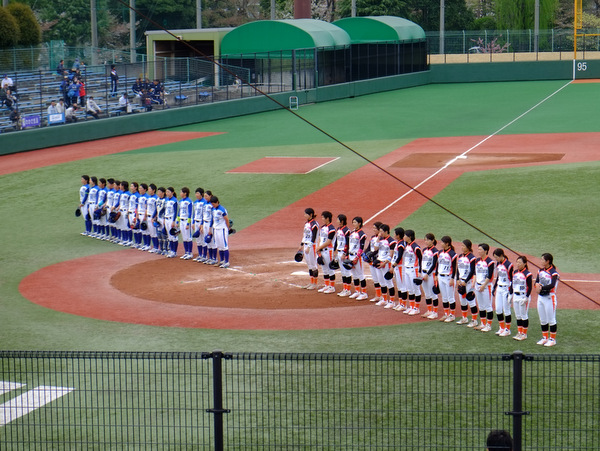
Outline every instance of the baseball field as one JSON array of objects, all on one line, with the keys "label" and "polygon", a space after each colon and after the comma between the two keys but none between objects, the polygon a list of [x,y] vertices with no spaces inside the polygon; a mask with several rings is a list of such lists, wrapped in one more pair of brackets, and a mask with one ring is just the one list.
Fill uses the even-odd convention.
[{"label": "baseball field", "polygon": [[[284,110],[56,148],[0,157],[0,224],[2,240],[0,283],[0,347],[5,350],[249,351],[270,352],[416,352],[437,353],[508,352],[519,349],[527,353],[591,353],[597,350],[596,330],[600,315],[600,263],[597,240],[600,204],[597,102],[598,83],[530,82],[432,85],[313,105],[302,105],[297,112],[305,121]],[[449,324],[429,321],[347,299],[301,290],[307,279],[305,264],[292,262],[301,238],[305,207],[364,217],[368,234],[374,220],[415,230],[420,244],[425,233],[499,246],[529,257],[537,265],[543,252],[551,252],[562,278],[558,293],[558,346],[550,349],[534,345],[540,333],[534,297],[530,312],[530,340],[519,342]],[[230,238],[232,268],[227,270],[178,259],[167,259],[80,235],[84,221],[74,216],[81,174],[168,186],[211,189],[221,200],[239,232]]]}]

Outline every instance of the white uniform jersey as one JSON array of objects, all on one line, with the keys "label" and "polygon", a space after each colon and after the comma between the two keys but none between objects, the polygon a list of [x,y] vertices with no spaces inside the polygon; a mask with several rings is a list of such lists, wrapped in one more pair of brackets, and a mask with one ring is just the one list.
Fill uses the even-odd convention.
[{"label": "white uniform jersey", "polygon": [[447,251],[440,251],[438,254],[438,274],[441,275],[448,276],[452,274],[452,268],[453,262],[456,256],[455,252],[451,249]]},{"label": "white uniform jersey", "polygon": [[136,193],[131,193],[129,197],[128,211],[131,213],[135,213],[137,209],[138,203],[138,199],[139,195],[136,191]]},{"label": "white uniform jersey", "polygon": [[360,243],[363,243],[363,238],[365,235],[362,230],[354,230],[350,235],[349,239],[348,254],[354,259],[362,248]]},{"label": "white uniform jersey", "polygon": [[106,188],[99,188],[98,190],[97,205],[98,207],[102,207],[106,205],[108,192]]},{"label": "white uniform jersey", "polygon": [[458,278],[463,281],[468,281],[467,277],[468,278],[471,271],[471,262],[476,258],[470,253],[468,254],[459,256],[457,262]]},{"label": "white uniform jersey", "polygon": [[313,240],[313,230],[319,228],[319,227],[318,223],[314,220],[310,220],[312,221],[307,222],[304,224],[303,233],[302,244],[315,244]]},{"label": "white uniform jersey", "polygon": [[478,259],[475,266],[475,276],[477,284],[483,284],[486,279],[492,279],[491,272],[493,275],[493,268],[494,264],[490,257],[485,258],[487,259]]},{"label": "white uniform jersey", "polygon": [[126,213],[128,211],[129,205],[129,200],[130,194],[127,190],[121,194],[120,199],[120,209],[122,213]]},{"label": "white uniform jersey", "polygon": [[109,209],[111,209],[114,207],[115,203],[115,195],[116,191],[114,189],[110,189],[107,193],[107,197],[106,204]]},{"label": "white uniform jersey", "polygon": [[89,187],[90,186],[86,184],[81,186],[79,191],[80,203],[81,205],[85,205],[88,201]]},{"label": "white uniform jersey", "polygon": [[177,207],[178,203],[177,198],[173,197],[171,198],[166,198],[165,203],[165,214],[164,216],[166,220],[174,220],[176,216],[177,212]]},{"label": "white uniform jersey", "polygon": [[142,219],[145,218],[147,211],[147,206],[148,196],[149,195],[145,194],[144,195],[140,195],[138,198],[138,210],[137,208],[138,213],[138,217]]},{"label": "white uniform jersey", "polygon": [[414,268],[417,264],[417,256],[415,250],[412,245],[407,245],[405,248],[403,256],[403,266],[406,268]]},{"label": "white uniform jersey", "polygon": [[179,218],[181,223],[186,222],[190,222],[191,220],[192,211],[191,207],[192,203],[190,199],[190,198],[187,197],[182,199],[179,202]]},{"label": "white uniform jersey", "polygon": [[203,217],[204,207],[206,203],[207,202],[203,199],[199,200],[196,200],[193,204],[193,218],[195,222],[201,222],[203,221]]},{"label": "white uniform jersey", "polygon": [[348,227],[344,226],[339,228],[336,230],[335,247],[336,251],[341,254],[346,252],[348,248],[348,243],[349,231]]},{"label": "white uniform jersey", "polygon": [[527,285],[527,281],[528,277],[531,277],[531,273],[527,270],[522,271],[516,271],[513,275],[512,286],[513,284],[513,292],[515,296],[522,297],[527,295],[528,286]]},{"label": "white uniform jersey", "polygon": [[91,206],[95,207],[97,203],[98,191],[99,188],[96,186],[94,186],[90,188],[88,195],[88,204]]},{"label": "white uniform jersey", "polygon": [[507,259],[505,261],[497,265],[496,269],[497,273],[497,283],[499,287],[510,287],[511,283],[511,271],[512,265]]},{"label": "white uniform jersey", "polygon": [[164,197],[160,199],[157,195],[156,202],[156,212],[157,218],[162,219],[164,219],[165,211],[165,206],[166,200]]},{"label": "white uniform jersey", "polygon": [[392,249],[396,245],[396,241],[391,237],[386,238],[379,240],[377,259],[382,262],[391,262],[392,258]]},{"label": "white uniform jersey", "polygon": [[[321,245],[325,243],[329,238],[330,240],[330,234],[332,231],[335,232],[334,226],[330,224],[328,225],[323,225],[320,230],[319,235],[319,245]],[[330,245],[323,249],[324,250],[333,249],[333,241]]]},{"label": "white uniform jersey", "polygon": [[421,269],[424,274],[436,274],[436,268],[433,268],[433,272],[429,272],[434,266],[436,262],[438,250],[434,247],[429,248],[422,249]]},{"label": "white uniform jersey", "polygon": [[218,205],[217,207],[212,209],[213,221],[212,225],[213,229],[228,229],[228,225],[225,216],[227,216],[227,210],[222,205]]},{"label": "white uniform jersey", "polygon": [[212,220],[212,210],[213,208],[211,203],[207,201],[204,205],[203,218],[203,222],[206,224],[210,224]]}]

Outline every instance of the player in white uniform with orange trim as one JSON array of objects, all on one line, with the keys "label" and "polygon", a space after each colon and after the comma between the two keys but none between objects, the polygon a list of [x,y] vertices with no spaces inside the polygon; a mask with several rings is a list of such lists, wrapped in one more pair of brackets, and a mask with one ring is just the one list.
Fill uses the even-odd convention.
[{"label": "player in white uniform with orange trim", "polygon": [[382,223],[378,221],[372,225],[373,234],[370,239],[368,245],[368,250],[371,254],[372,258],[368,261],[372,279],[374,284],[375,292],[375,296],[369,302],[378,302],[382,300],[381,291],[381,286],[379,278],[379,272],[375,266],[374,268],[373,261],[378,251],[379,229]]},{"label": "player in white uniform with orange trim", "polygon": [[406,244],[403,256],[403,266],[406,286],[408,294],[409,308],[402,312],[411,316],[420,314],[421,287],[419,281],[421,281],[420,272],[422,253],[420,246],[415,241],[415,234],[414,230],[409,229],[405,231],[404,240]]},{"label": "player in white uniform with orange trim", "polygon": [[423,281],[422,286],[423,294],[425,298],[427,310],[421,317],[434,320],[438,318],[438,305],[439,301],[438,296],[434,291],[437,291],[437,278],[438,256],[439,251],[436,246],[437,242],[433,233],[427,233],[425,236],[425,246],[422,250],[422,256],[421,269]]},{"label": "player in white uniform with orange trim", "polygon": [[321,214],[321,219],[323,222],[319,232],[319,242],[316,249],[317,257],[317,261],[320,262],[323,273],[325,287],[320,288],[318,292],[330,294],[335,292],[335,271],[331,269],[329,265],[333,258],[334,249],[333,246],[333,242],[336,232],[335,227],[331,224],[332,220],[332,213],[328,211],[323,211]]},{"label": "player in white uniform with orange trim", "polygon": [[537,307],[541,325],[542,337],[536,344],[551,347],[556,345],[557,324],[556,319],[557,300],[556,293],[560,276],[553,263],[553,255],[545,252],[542,256],[542,267],[538,272],[535,283],[535,289],[538,295]]},{"label": "player in white uniform with orange trim", "polygon": [[[379,234],[377,260],[378,261],[377,268],[381,282],[382,298],[384,298],[375,305],[382,305],[386,309],[392,309],[396,306],[394,301],[395,299],[395,292],[392,269],[392,261],[394,249],[397,243],[390,235],[390,228],[388,224],[382,224],[379,228]],[[389,273],[391,277],[386,278],[385,275]]]},{"label": "player in white uniform with orange trim", "polygon": [[365,245],[367,237],[362,229],[363,223],[362,217],[357,216],[352,219],[353,230],[349,237],[348,258],[352,263],[351,273],[355,290],[349,297],[360,301],[368,299],[366,288],[366,280],[364,274],[362,255]]},{"label": "player in white uniform with orange trim", "polygon": [[398,300],[397,304],[394,308],[395,311],[405,311],[408,307],[407,302],[408,298],[408,294],[405,282],[403,267],[403,256],[406,245],[404,238],[405,230],[401,227],[399,227],[394,229],[394,237],[397,243],[394,249],[392,260],[392,268],[394,272],[394,278],[398,294]]},{"label": "player in white uniform with orange trim", "polygon": [[347,225],[347,216],[343,214],[338,214],[337,218],[338,226],[335,238],[335,259],[337,260],[342,278],[343,290],[338,293],[338,296],[343,297],[348,297],[352,294],[351,290],[352,282],[352,276],[351,269],[348,269],[341,263],[348,258],[348,253],[350,230]]},{"label": "player in white uniform with orange trim", "polygon": [[495,309],[499,324],[499,328],[496,334],[502,337],[511,336],[511,308],[512,292],[513,266],[506,256],[502,248],[497,248],[492,252],[492,257],[496,262],[496,277],[493,290],[495,298]]},{"label": "player in white uniform with orange trim", "polygon": [[309,207],[304,210],[305,223],[303,229],[303,234],[299,250],[303,252],[305,261],[307,265],[310,278],[310,283],[302,288],[310,290],[314,290],[318,288],[318,272],[316,250],[316,243],[319,230],[319,224],[315,219],[316,215],[313,209]]},{"label": "player in white uniform with orange trim", "polygon": [[455,296],[454,292],[455,286],[455,280],[457,272],[457,255],[452,244],[452,238],[444,235],[441,239],[441,249],[438,254],[438,282],[444,313],[440,320],[448,323],[455,321]]},{"label": "player in white uniform with orange trim", "polygon": [[[478,325],[478,309],[473,290],[474,284],[475,266],[476,258],[472,251],[472,242],[468,239],[464,239],[461,244],[463,250],[457,260],[457,273],[456,286],[460,296],[461,306],[461,319],[455,323],[459,325],[467,324],[467,327],[474,327]],[[471,321],[468,320],[468,312],[470,308],[471,314]]]},{"label": "player in white uniform with orange trim", "polygon": [[518,341],[527,340],[527,333],[529,324],[528,313],[531,297],[531,293],[533,288],[532,275],[528,268],[526,256],[518,256],[515,262],[515,270],[513,273],[513,306],[517,320],[518,334],[512,338]]},{"label": "player in white uniform with orange trim", "polygon": [[478,244],[477,252],[478,258],[475,263],[475,293],[479,308],[481,320],[481,325],[473,327],[484,332],[490,332],[493,319],[492,292],[492,282],[495,269],[495,262],[489,256],[489,245],[485,243]]}]

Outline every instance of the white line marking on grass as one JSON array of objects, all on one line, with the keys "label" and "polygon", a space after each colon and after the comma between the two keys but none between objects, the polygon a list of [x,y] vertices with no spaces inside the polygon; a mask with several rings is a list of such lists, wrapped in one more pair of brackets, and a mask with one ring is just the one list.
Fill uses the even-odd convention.
[{"label": "white line marking on grass", "polygon": [[458,159],[465,159],[468,153],[480,146],[526,115],[558,93],[568,86],[573,81],[570,81],[517,117],[493,133],[486,137],[470,148],[454,158],[447,163],[441,168],[431,175],[420,182],[411,189],[378,212],[364,222],[366,224],[373,220],[414,191],[419,188],[427,182],[446,169]]},{"label": "white line marking on grass", "polygon": [[0,381],[0,395],[2,395],[10,391],[15,390],[22,387],[26,385],[26,384],[17,383],[13,382]]},{"label": "white line marking on grass", "polygon": [[[306,174],[308,174],[318,169],[339,159],[341,157],[335,157],[329,161],[322,164],[316,167],[305,173]],[[322,158],[324,157],[320,157],[318,158]],[[329,158],[328,156],[327,158]]]},{"label": "white line marking on grass", "polygon": [[46,386],[39,386],[15,398],[0,405],[0,425],[5,425],[55,400],[75,390],[74,388]]}]

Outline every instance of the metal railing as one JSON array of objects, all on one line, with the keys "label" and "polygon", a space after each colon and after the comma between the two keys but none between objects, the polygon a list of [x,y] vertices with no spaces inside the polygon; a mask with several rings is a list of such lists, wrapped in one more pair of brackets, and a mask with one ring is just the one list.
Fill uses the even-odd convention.
[{"label": "metal railing", "polygon": [[247,449],[483,449],[488,431],[495,429],[509,429],[515,440],[515,450],[596,449],[599,441],[598,417],[600,410],[600,355],[524,355],[520,352],[505,355],[312,354],[223,353],[71,352],[22,352],[0,351],[0,448],[5,449]]}]

